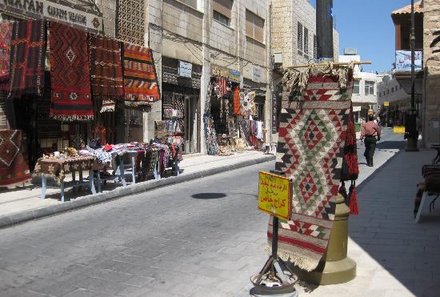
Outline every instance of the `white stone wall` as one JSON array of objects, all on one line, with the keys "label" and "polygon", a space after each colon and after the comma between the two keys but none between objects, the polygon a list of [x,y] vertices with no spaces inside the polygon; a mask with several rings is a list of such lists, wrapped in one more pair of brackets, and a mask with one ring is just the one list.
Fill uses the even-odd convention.
[{"label": "white stone wall", "polygon": [[283,65],[288,66],[293,65],[293,48],[297,49],[296,48],[296,33],[294,36],[293,31],[296,30],[293,26],[293,1],[279,0],[272,0],[272,33],[271,44],[273,53],[283,53]]},{"label": "white stone wall", "polygon": [[98,8],[99,8],[103,15],[104,30],[104,34],[109,37],[115,37],[115,33],[116,13],[116,0],[96,0],[95,2]]}]

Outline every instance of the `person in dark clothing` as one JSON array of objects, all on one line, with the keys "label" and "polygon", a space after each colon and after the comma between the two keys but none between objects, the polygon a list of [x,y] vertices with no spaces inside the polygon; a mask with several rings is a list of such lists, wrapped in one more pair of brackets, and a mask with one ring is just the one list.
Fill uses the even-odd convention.
[{"label": "person in dark clothing", "polygon": [[374,115],[371,111],[368,114],[368,121],[362,124],[361,135],[361,140],[364,140],[365,146],[365,150],[364,155],[367,162],[367,166],[373,167],[373,158],[376,146],[376,142],[381,139],[380,138],[381,131],[378,125],[374,119]]}]

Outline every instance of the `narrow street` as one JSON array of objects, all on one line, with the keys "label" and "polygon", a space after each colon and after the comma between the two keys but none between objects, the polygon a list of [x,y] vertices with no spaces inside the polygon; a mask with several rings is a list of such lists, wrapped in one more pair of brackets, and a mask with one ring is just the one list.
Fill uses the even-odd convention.
[{"label": "narrow street", "polygon": [[[257,210],[256,201],[258,170],[271,170],[274,163],[270,162],[223,173],[195,181],[178,184],[143,194],[125,198],[110,202],[0,230],[0,289],[2,297],[21,296],[166,296],[233,296],[240,291],[245,296],[249,294],[250,284],[249,277],[260,270],[266,259],[264,249],[267,215]],[[224,287],[225,282],[231,286]]]}]

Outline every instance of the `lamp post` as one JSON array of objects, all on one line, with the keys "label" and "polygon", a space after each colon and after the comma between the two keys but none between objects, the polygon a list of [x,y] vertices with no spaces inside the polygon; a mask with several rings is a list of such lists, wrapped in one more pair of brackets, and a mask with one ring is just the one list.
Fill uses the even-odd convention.
[{"label": "lamp post", "polygon": [[411,0],[411,15],[410,38],[411,64],[411,107],[409,112],[406,116],[405,127],[405,135],[407,140],[406,151],[418,151],[417,143],[418,139],[417,122],[416,120],[417,114],[415,106],[415,27],[414,0]]}]

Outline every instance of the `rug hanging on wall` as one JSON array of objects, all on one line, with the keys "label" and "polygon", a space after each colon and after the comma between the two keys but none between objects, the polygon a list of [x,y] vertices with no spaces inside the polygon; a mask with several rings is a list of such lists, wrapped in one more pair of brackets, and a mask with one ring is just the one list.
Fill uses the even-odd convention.
[{"label": "rug hanging on wall", "polygon": [[155,67],[152,52],[150,49],[137,45],[124,43],[123,58],[123,67],[124,88],[126,104],[133,106],[149,105],[153,102],[160,100],[160,95]]},{"label": "rug hanging on wall", "polygon": [[50,22],[49,27],[50,60],[51,68],[51,101],[50,116],[54,119],[65,121],[87,121],[94,118],[93,107],[91,99],[90,72],[88,56],[87,35],[85,31],[68,26],[60,23]]},{"label": "rug hanging on wall", "polygon": [[115,110],[115,100],[123,98],[124,90],[122,73],[121,50],[121,45],[119,41],[102,36],[91,34],[89,34],[90,65],[91,83],[93,98],[99,101],[101,107],[99,112],[110,112]]},{"label": "rug hanging on wall", "polygon": [[0,22],[0,91],[4,91],[8,90],[9,83],[10,61],[10,52],[11,40],[13,24],[12,22]]},{"label": "rug hanging on wall", "polygon": [[11,40],[11,65],[9,75],[10,75],[9,94],[9,98],[18,98],[24,95],[42,95],[44,86],[44,66],[46,47],[46,22],[41,20],[30,20],[28,21],[22,21],[14,22]]},{"label": "rug hanging on wall", "polygon": [[23,153],[22,134],[20,130],[0,130],[0,187],[13,187],[13,186],[28,182],[31,178],[29,167]]}]

